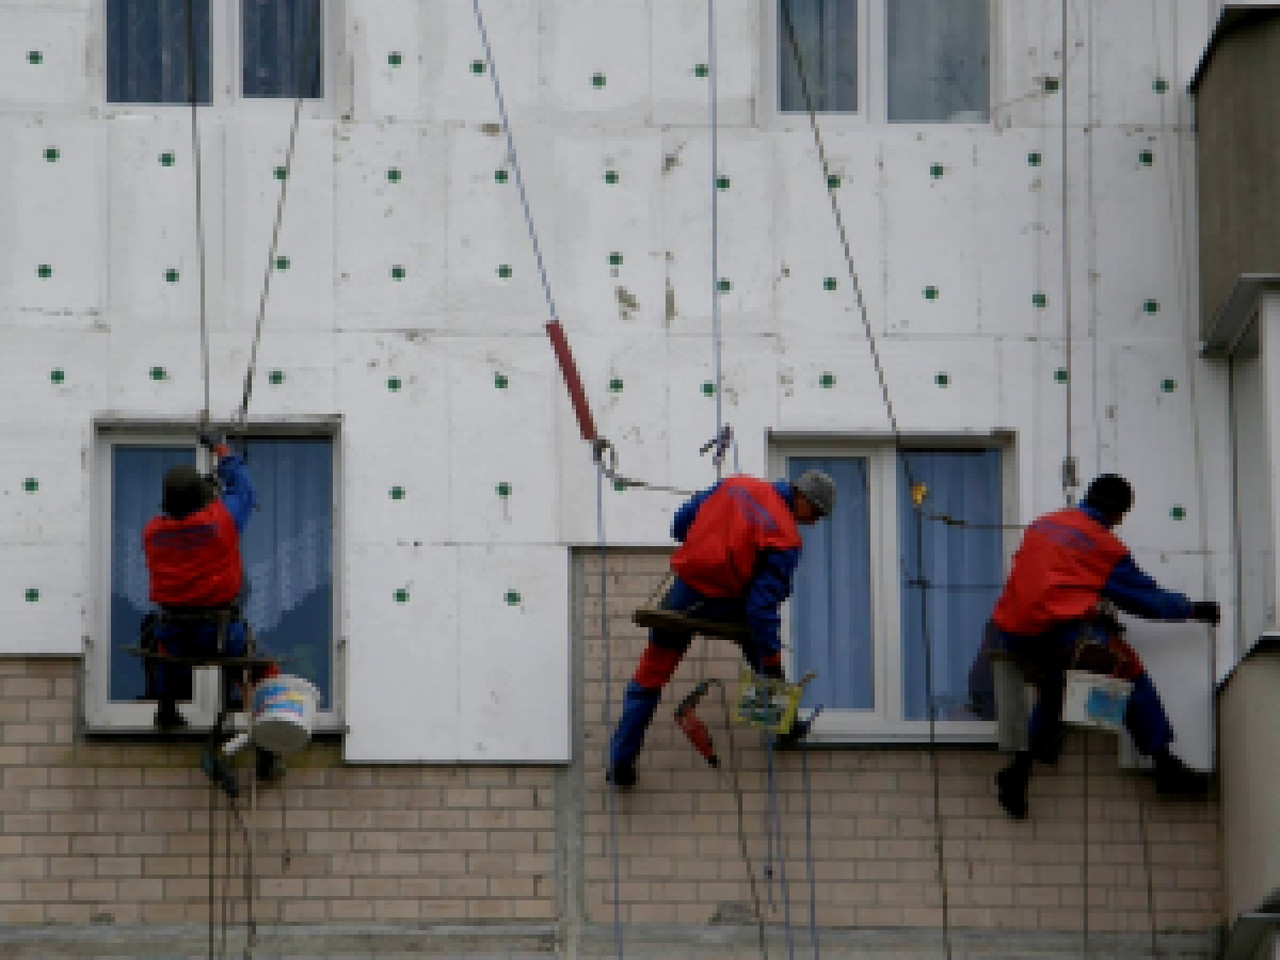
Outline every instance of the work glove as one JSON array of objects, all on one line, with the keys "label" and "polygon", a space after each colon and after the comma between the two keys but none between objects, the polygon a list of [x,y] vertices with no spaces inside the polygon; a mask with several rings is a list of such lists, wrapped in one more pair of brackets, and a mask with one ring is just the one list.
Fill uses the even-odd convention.
[{"label": "work glove", "polygon": [[216,433],[211,431],[201,431],[198,435],[198,443],[209,450],[219,459],[225,456],[232,452],[223,437]]},{"label": "work glove", "polygon": [[779,654],[766,654],[757,672],[760,676],[774,680],[784,680],[785,678]]},{"label": "work glove", "polygon": [[1221,617],[1220,605],[1213,601],[1197,601],[1192,604],[1191,620],[1215,626],[1219,624]]}]

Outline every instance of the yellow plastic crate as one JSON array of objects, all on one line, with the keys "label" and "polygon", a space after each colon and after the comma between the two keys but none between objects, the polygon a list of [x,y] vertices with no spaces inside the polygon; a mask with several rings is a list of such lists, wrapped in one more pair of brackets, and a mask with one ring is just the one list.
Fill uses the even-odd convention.
[{"label": "yellow plastic crate", "polygon": [[734,705],[734,720],[779,736],[789,732],[796,717],[803,688],[802,684],[759,677],[745,669],[741,672],[737,696]]}]

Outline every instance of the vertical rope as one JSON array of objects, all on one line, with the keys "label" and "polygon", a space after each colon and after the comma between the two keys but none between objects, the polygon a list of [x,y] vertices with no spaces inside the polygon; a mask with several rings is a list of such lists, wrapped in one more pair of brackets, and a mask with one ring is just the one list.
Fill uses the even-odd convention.
[{"label": "vertical rope", "polygon": [[199,134],[196,47],[193,0],[186,1],[187,80],[190,108],[190,123],[193,158],[197,268],[198,280],[198,302],[203,388],[203,404],[200,421],[201,429],[207,428],[210,416],[210,369],[207,315],[206,264],[202,188],[202,154]]},{"label": "vertical rope", "polygon": [[1087,960],[1090,954],[1089,906],[1089,785],[1089,736],[1087,728],[1083,734],[1084,741],[1082,786],[1083,800],[1083,849],[1081,882],[1082,888],[1082,957]]},{"label": "vertical rope", "polygon": [[1072,357],[1073,348],[1072,329],[1072,294],[1068,165],[1069,139],[1068,116],[1068,0],[1061,0],[1061,75],[1059,93],[1061,104],[1061,193],[1062,243],[1061,247],[1064,312],[1063,316],[1066,382],[1065,401],[1065,454],[1062,476],[1062,485],[1065,504],[1071,504],[1076,483],[1073,455],[1073,425],[1072,416],[1073,394]]},{"label": "vertical rope", "polygon": [[1140,791],[1138,797],[1138,811],[1141,842],[1142,846],[1146,887],[1146,895],[1150,942],[1150,955],[1154,960],[1159,957],[1157,939],[1157,928],[1154,901],[1154,886],[1150,846],[1145,808],[1145,803]]},{"label": "vertical rope", "polygon": [[801,779],[805,810],[805,832],[806,872],[809,891],[809,926],[814,960],[820,960],[816,904],[816,886],[812,839],[812,813],[811,790],[808,761],[808,745],[803,739],[800,744]]},{"label": "vertical rope", "polygon": [[[715,21],[715,0],[707,0],[709,97],[710,101],[711,207],[711,280],[713,359],[715,395],[716,438],[722,438],[724,429],[723,408],[722,325],[719,283],[718,222],[719,167],[718,152],[718,87]],[[717,480],[721,478],[723,471],[723,451],[715,459]]]},{"label": "vertical rope", "polygon": [[[597,460],[597,484],[596,495],[597,517],[597,532],[600,566],[599,580],[600,602],[600,632],[602,648],[602,666],[604,686],[604,715],[606,731],[612,729],[613,720],[612,699],[611,649],[607,613],[607,547],[604,508],[605,467],[602,458]],[[613,930],[616,956],[619,960],[623,959],[623,944],[620,908],[620,872],[616,807],[616,786],[610,777],[608,788],[609,850],[613,891]]]},{"label": "vertical rope", "polygon": [[772,814],[772,828],[776,837],[776,843],[779,877],[779,895],[783,910],[784,940],[787,952],[788,960],[794,960],[794,944],[790,918],[790,903],[789,888],[786,870],[786,857],[774,757],[774,739],[772,734],[765,733],[769,795],[769,804]]}]

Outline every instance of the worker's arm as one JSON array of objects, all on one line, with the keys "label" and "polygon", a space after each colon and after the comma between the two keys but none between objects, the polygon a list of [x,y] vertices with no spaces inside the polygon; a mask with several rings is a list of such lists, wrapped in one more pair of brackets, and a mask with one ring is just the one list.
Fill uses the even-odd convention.
[{"label": "worker's arm", "polygon": [[782,677],[781,661],[780,608],[791,592],[794,574],[800,554],[798,549],[764,551],[757,563],[757,570],[748,588],[744,603],[744,614],[760,661],[751,665],[759,672],[772,676]]},{"label": "worker's arm", "polygon": [[218,457],[217,474],[222,488],[221,501],[233,518],[238,535],[242,534],[256,503],[255,491],[243,459],[231,451],[229,447],[219,443],[213,450]]},{"label": "worker's arm", "polygon": [[1193,618],[1193,603],[1186,595],[1161,588],[1155,580],[1140,569],[1129,555],[1125,555],[1112,571],[1101,591],[1103,597],[1115,603],[1121,610],[1144,619],[1170,621],[1184,621]]},{"label": "worker's arm", "polygon": [[677,541],[683,543],[700,506],[715,489],[719,484],[695,494],[683,503],[674,515],[671,528],[671,536]]}]

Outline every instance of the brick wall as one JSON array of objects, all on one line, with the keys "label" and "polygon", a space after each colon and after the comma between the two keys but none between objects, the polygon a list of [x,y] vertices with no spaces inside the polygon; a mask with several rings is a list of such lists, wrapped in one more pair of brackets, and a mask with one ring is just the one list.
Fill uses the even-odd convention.
[{"label": "brick wall", "polygon": [[[253,911],[262,922],[443,921],[540,920],[555,917],[553,770],[533,767],[391,767],[343,766],[338,744],[316,742],[292,759],[284,785],[260,790],[254,846],[260,889]],[[184,924],[208,920],[209,794],[194,744],[84,740],[73,735],[78,693],[74,660],[3,660],[0,668],[0,924]],[[242,876],[244,839],[237,833],[232,846],[234,876]],[[214,822],[225,833],[227,816],[221,807]],[[231,919],[243,918],[243,903],[235,902]]]},{"label": "brick wall", "polygon": [[[1155,921],[1162,931],[1204,931],[1221,923],[1223,888],[1217,804],[1159,800],[1148,777],[1117,769],[1114,735],[1072,733],[1057,771],[1038,766],[1031,790],[1032,820],[1009,821],[995,800],[992,776],[1007,760],[991,749],[942,749],[938,755],[951,924],[961,928],[1072,931],[1082,928],[1084,887],[1084,749],[1089,749],[1088,881],[1090,930],[1144,932],[1150,926],[1140,810],[1150,845]],[[670,719],[673,706],[701,677],[736,678],[740,657],[728,641],[698,639],[690,650],[652,726],[638,767],[640,786],[617,795],[619,894],[624,922],[701,923],[743,911],[752,901],[740,840],[730,774],[709,769]],[[818,924],[843,927],[939,927],[942,919],[930,755],[927,749],[809,750],[811,827]],[[792,924],[807,924],[809,903],[805,850],[805,796],[798,753],[775,754],[784,860],[766,844],[767,769],[758,735],[738,727],[735,742],[749,853],[758,881],[769,858],[774,861],[771,910],[768,884],[759,887],[770,920],[783,920],[780,884],[784,869],[789,884]],[[602,776],[609,728],[604,721],[603,651],[600,634],[600,557],[584,556],[585,627],[587,640],[585,695],[585,863],[587,915],[598,923],[612,920],[613,890],[607,789]],[[632,609],[651,594],[665,568],[665,553],[633,551],[612,553],[605,568],[613,717],[646,638],[629,620]],[[717,702],[700,708],[727,766],[724,712]]]}]

